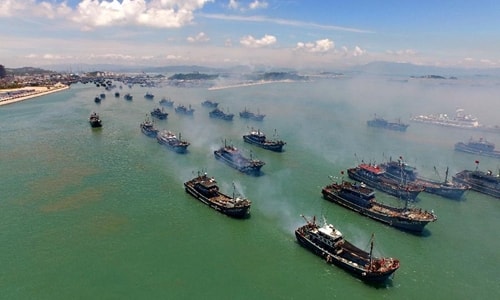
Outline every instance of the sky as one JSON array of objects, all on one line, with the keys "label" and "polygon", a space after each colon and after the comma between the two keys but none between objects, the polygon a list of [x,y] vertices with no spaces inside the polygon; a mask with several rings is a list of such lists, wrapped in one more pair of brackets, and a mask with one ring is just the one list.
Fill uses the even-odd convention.
[{"label": "sky", "polygon": [[494,0],[461,1],[439,0],[404,1],[400,0],[197,0],[0,0],[0,63],[8,68],[29,66],[40,67],[53,65],[114,64],[132,66],[200,65],[215,67],[226,67],[239,65],[252,66],[335,69],[377,61],[400,62],[422,65],[473,68],[500,68],[500,1]]}]

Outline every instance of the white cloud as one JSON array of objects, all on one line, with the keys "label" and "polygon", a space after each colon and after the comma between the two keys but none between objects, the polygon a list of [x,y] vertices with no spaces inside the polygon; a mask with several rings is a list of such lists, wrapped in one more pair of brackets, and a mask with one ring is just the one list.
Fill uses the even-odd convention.
[{"label": "white cloud", "polygon": [[366,53],[366,50],[361,49],[359,46],[355,46],[354,51],[353,49],[352,55],[355,57],[360,56]]},{"label": "white cloud", "polygon": [[230,0],[228,4],[228,8],[236,10],[239,8],[239,5],[237,1],[235,0]]},{"label": "white cloud", "polygon": [[397,56],[415,56],[417,53],[418,52],[412,49],[405,49],[403,50],[397,50],[395,51],[391,50],[385,51],[389,54]]},{"label": "white cloud", "polygon": [[83,0],[78,6],[72,19],[75,22],[86,25],[86,29],[102,26],[133,24],[162,28],[177,28],[193,22],[193,11],[200,9],[208,2],[212,2],[214,0],[173,0],[169,1],[161,0],[155,0],[146,2],[145,0],[124,0],[120,3],[118,0],[106,1]]},{"label": "white cloud", "polygon": [[206,42],[210,40],[208,36],[203,32],[201,32],[196,35],[197,36],[191,37],[191,36],[187,38],[187,41],[192,43],[197,42]]},{"label": "white cloud", "polygon": [[256,9],[267,8],[268,4],[266,1],[262,1],[256,0],[255,1],[249,4],[249,8],[253,10]]},{"label": "white cloud", "polygon": [[298,42],[296,48],[294,49],[313,53],[325,53],[329,51],[335,47],[334,42],[328,39],[321,39],[323,40],[318,40],[315,42],[308,42],[306,43],[302,42]]},{"label": "white cloud", "polygon": [[276,43],[277,39],[273,35],[266,35],[260,39],[255,39],[253,36],[249,35],[241,38],[239,43],[246,47],[257,48],[261,47],[265,47]]},{"label": "white cloud", "polygon": [[248,6],[243,6],[236,0],[229,0],[227,6],[229,9],[242,11],[261,9],[267,8],[269,4],[265,1],[254,0],[254,1],[248,4]]},{"label": "white cloud", "polygon": [[73,9],[68,6],[65,1],[58,4],[54,4],[50,1],[46,1],[38,2],[34,0],[2,0],[0,3],[0,16],[10,17],[22,15],[26,17],[33,16],[42,16],[50,19],[58,17],[65,18],[82,25],[84,30],[90,30],[97,27],[120,25],[138,25],[161,28],[178,28],[191,23],[194,18],[194,12],[203,8],[206,3],[213,2],[214,0],[124,0],[83,0]]}]

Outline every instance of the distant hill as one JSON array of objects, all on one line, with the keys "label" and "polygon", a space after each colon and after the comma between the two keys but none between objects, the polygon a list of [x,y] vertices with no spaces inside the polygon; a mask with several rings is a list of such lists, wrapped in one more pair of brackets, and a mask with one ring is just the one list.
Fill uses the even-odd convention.
[{"label": "distant hill", "polygon": [[447,77],[445,78],[460,76],[500,76],[500,68],[491,68],[487,69],[469,68],[447,67],[438,67],[434,66],[418,65],[407,63],[398,63],[377,61],[379,62],[373,62],[363,65],[353,67],[352,70],[359,72],[371,74],[384,75],[414,77],[437,76]]},{"label": "distant hill", "polygon": [[21,76],[22,75],[33,75],[48,74],[52,74],[56,73],[56,72],[39,68],[29,67],[22,67],[20,68],[5,68],[6,70],[7,75]]},{"label": "distant hill", "polygon": [[[236,65],[231,67],[219,68],[195,65],[150,66],[134,66],[103,64],[77,64],[73,65],[52,65],[42,67],[45,69],[67,73],[78,73],[96,71],[101,71],[121,73],[158,73],[165,74],[196,73],[215,74],[234,73],[243,74],[247,73],[272,72],[279,72],[292,73],[298,71],[290,68],[279,68],[261,65]],[[339,69],[334,68],[318,70],[307,69],[307,73],[322,72],[328,72],[348,74],[360,74],[389,76],[418,77],[433,75],[448,78],[452,77],[475,76],[500,76],[500,68],[485,68],[481,69],[477,68],[439,67],[435,66],[417,65],[409,63],[402,63],[378,61],[362,65]]]}]

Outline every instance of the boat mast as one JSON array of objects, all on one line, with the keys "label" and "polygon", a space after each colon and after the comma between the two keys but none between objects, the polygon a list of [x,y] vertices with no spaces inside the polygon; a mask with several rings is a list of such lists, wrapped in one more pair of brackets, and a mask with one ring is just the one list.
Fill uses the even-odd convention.
[{"label": "boat mast", "polygon": [[372,264],[372,256],[373,248],[374,238],[374,234],[373,232],[371,238],[370,242],[370,246],[369,259],[369,268],[371,268]]}]

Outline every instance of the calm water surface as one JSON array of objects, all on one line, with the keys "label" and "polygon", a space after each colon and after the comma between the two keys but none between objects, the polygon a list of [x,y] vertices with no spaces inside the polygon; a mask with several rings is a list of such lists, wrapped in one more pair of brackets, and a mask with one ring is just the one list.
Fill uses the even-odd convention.
[{"label": "calm water surface", "polygon": [[[0,299],[57,299],[80,298],[117,299],[320,299],[324,298],[353,299],[379,298],[392,299],[489,299],[500,293],[500,241],[497,230],[500,226],[500,200],[470,191],[461,202],[421,193],[416,205],[437,212],[438,221],[427,226],[423,236],[408,234],[360,216],[321,199],[321,187],[329,183],[329,175],[339,176],[341,171],[363,161],[379,162],[402,156],[424,176],[443,179],[446,167],[450,167],[450,174],[475,167],[474,160],[480,159],[480,168],[496,170],[500,164],[498,159],[477,157],[453,151],[453,143],[477,136],[470,132],[412,123],[405,133],[368,128],[365,121],[375,114],[408,122],[410,115],[453,111],[460,106],[489,124],[498,123],[500,84],[477,85],[466,81],[443,84],[427,81],[394,82],[383,79],[334,79],[295,83],[283,83],[215,90],[166,87],[154,88],[124,87],[121,93],[131,92],[135,99],[130,102],[113,96],[114,90],[98,105],[92,99],[104,90],[91,85],[78,84],[65,91],[19,103],[0,107]],[[367,285],[340,269],[332,267],[297,244],[292,230],[304,223],[299,214],[322,216],[339,228],[347,238],[362,248],[367,247],[372,232],[376,238],[376,254],[397,257],[402,265],[391,282],[381,288]],[[240,193],[253,201],[251,219],[234,220],[209,209],[186,194],[182,184],[202,169],[216,177],[222,190],[230,193],[233,181]],[[167,120],[155,122],[157,127],[179,133],[192,144],[187,155],[172,153],[140,132],[139,125],[163,96],[196,109],[193,117],[179,116],[169,107]],[[242,174],[215,160],[212,153],[225,141],[266,162],[262,176],[253,177]],[[287,144],[283,153],[274,153],[242,143],[242,137],[251,127],[261,129],[271,137],[275,130]],[[209,119],[208,110],[200,105],[206,99],[218,101],[221,109],[236,114],[233,122]],[[262,123],[240,119],[237,113],[245,108],[267,114]],[[93,110],[100,114],[104,125],[101,130],[91,130],[87,120]],[[378,192],[377,197],[384,202],[401,205],[397,200]],[[488,139],[500,146],[500,135],[483,134]],[[146,100],[143,96],[148,91],[155,95],[155,100]]]}]

